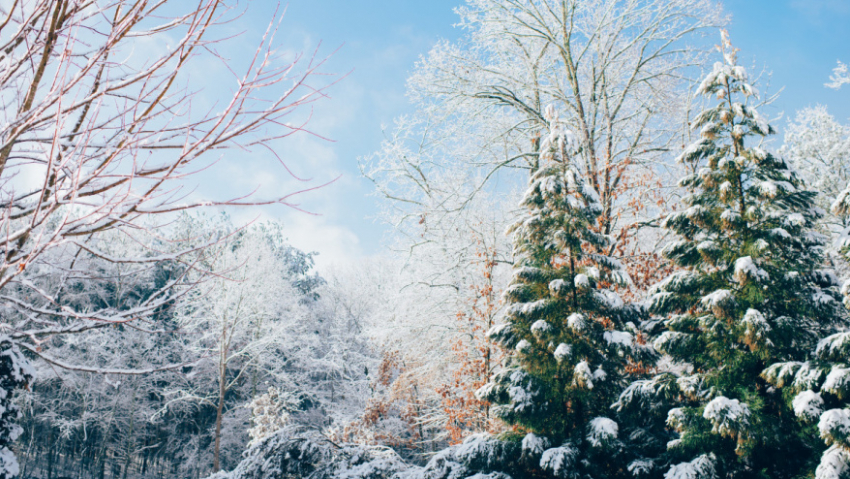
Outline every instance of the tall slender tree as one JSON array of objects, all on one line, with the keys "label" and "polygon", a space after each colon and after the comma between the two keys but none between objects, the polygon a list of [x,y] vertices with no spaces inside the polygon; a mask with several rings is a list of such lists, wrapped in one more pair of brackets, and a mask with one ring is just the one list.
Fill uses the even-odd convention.
[{"label": "tall slender tree", "polygon": [[625,470],[617,459],[623,455],[617,424],[610,416],[610,406],[624,385],[624,376],[634,353],[645,351],[635,340],[640,309],[624,302],[615,291],[615,285],[628,283],[629,279],[617,260],[594,252],[611,239],[594,231],[602,208],[597,194],[582,178],[571,158],[575,143],[551,106],[545,111],[551,134],[541,143],[541,165],[531,179],[522,203],[524,213],[512,228],[516,259],[514,279],[505,294],[507,301],[506,323],[493,328],[489,335],[513,353],[507,367],[479,391],[480,396],[497,404],[492,411],[520,432],[527,432],[522,441],[523,454],[540,456],[540,468],[557,477],[616,477]]},{"label": "tall slender tree", "polygon": [[[762,375],[774,386],[782,389],[786,401],[791,404],[795,414],[805,426],[810,435],[820,437],[828,447],[823,453],[815,473],[816,479],[838,479],[850,475],[850,406],[850,337],[849,324],[845,322],[832,333],[819,341],[813,355],[807,361],[788,361],[771,365]],[[841,193],[832,206],[832,213],[838,217],[848,217],[849,209],[850,188]],[[841,287],[845,305],[850,306],[850,280]],[[844,256],[850,256],[850,248],[845,235],[841,248]]]},{"label": "tall slender tree", "polygon": [[701,137],[681,154],[680,161],[697,164],[696,173],[683,178],[680,185],[690,190],[682,210],[665,218],[664,227],[681,237],[664,248],[664,255],[683,269],[659,284],[649,302],[651,311],[663,317],[667,329],[654,340],[654,346],[683,367],[683,375],[664,373],[629,386],[620,403],[667,400],[679,406],[669,409],[666,423],[680,435],[669,443],[665,461],[673,465],[665,472],[667,478],[760,477],[784,478],[799,477],[814,469],[813,453],[823,447],[802,429],[781,395],[761,374],[767,367],[776,362],[805,360],[821,336],[842,319],[835,274],[822,268],[825,237],[815,230],[815,224],[825,212],[814,204],[816,193],[807,190],[789,164],[758,146],[763,138],[775,132],[753,107],[758,94],[737,62],[736,50],[724,31],[719,49],[723,56],[700,85],[698,93],[717,98],[717,104],[700,113],[693,122]]}]

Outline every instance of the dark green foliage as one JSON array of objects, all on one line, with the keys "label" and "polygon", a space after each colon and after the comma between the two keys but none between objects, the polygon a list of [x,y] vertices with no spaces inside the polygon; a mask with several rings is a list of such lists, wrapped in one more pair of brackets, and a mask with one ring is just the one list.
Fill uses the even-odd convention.
[{"label": "dark green foliage", "polygon": [[11,449],[15,441],[24,431],[18,423],[20,409],[16,401],[16,392],[28,387],[34,378],[35,372],[14,342],[8,336],[2,335],[0,339],[0,479],[10,479],[19,475],[19,465]]}]

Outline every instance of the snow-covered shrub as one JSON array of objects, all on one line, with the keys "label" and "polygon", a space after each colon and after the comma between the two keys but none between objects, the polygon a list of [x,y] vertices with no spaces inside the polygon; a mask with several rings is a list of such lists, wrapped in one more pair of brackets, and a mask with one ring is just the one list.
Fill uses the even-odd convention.
[{"label": "snow-covered shrub", "polygon": [[818,428],[821,437],[828,445],[837,444],[848,447],[848,437],[850,437],[850,411],[843,409],[831,409],[822,414],[818,423]]},{"label": "snow-covered shrub", "polygon": [[289,412],[286,399],[276,387],[270,387],[266,393],[256,397],[246,406],[251,412],[251,421],[252,427],[248,430],[248,434],[251,440],[248,444],[249,447],[285,427],[289,418]]},{"label": "snow-covered shrub", "polygon": [[[245,452],[243,461],[232,471],[215,474],[206,479],[444,479],[452,478],[506,479],[527,477],[524,467],[538,467],[535,456],[533,464],[525,461],[521,444],[513,441],[504,441],[488,435],[469,436],[462,444],[447,448],[432,456],[424,466],[407,465],[392,449],[384,447],[336,443],[315,431],[301,431],[294,427],[289,426],[259,441]],[[542,453],[546,466],[541,459],[540,467],[559,471],[554,477],[569,477],[561,474],[567,458],[552,449],[534,453],[538,456]],[[538,449],[544,445],[534,441],[524,441]],[[571,456],[569,464],[575,463],[576,449]]]},{"label": "snow-covered shrub", "polygon": [[467,439],[455,449],[454,456],[466,467],[475,471],[496,471],[505,470],[507,465],[517,460],[521,452],[520,444],[514,442],[502,441],[487,435],[474,435]]},{"label": "snow-covered shrub", "polygon": [[850,452],[843,448],[837,445],[833,445],[822,456],[821,461],[816,470],[815,475],[815,479],[846,479],[850,470]]},{"label": "snow-covered shrub", "polygon": [[207,479],[299,479],[308,477],[312,479],[389,479],[407,468],[406,464],[389,448],[335,444],[316,432],[301,432],[289,426],[259,441],[244,452],[244,458],[235,469],[229,472],[218,472]]},{"label": "snow-covered shrub", "polygon": [[842,367],[836,364],[831,370],[824,381],[822,389],[842,399],[850,396],[850,368]]},{"label": "snow-covered shrub", "polygon": [[524,456],[534,458],[539,458],[548,447],[549,443],[548,439],[542,436],[539,436],[533,433],[530,433],[525,436],[521,442],[521,448]]},{"label": "snow-covered shrub", "polygon": [[617,439],[619,432],[619,425],[614,421],[605,417],[599,417],[592,419],[589,425],[589,431],[587,437],[588,442],[594,447],[602,447]]}]

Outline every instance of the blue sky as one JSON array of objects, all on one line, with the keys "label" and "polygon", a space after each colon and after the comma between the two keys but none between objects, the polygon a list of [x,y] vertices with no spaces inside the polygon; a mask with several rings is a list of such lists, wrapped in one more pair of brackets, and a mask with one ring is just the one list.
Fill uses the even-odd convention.
[{"label": "blue sky", "polygon": [[[316,106],[311,126],[314,131],[335,141],[329,142],[311,137],[290,138],[278,144],[278,152],[298,174],[320,181],[342,176],[336,183],[301,198],[303,206],[319,215],[308,215],[282,207],[232,212],[237,219],[244,222],[258,216],[283,220],[292,243],[302,249],[319,251],[319,268],[380,252],[387,228],[373,219],[377,211],[376,198],[368,196],[372,187],[358,175],[357,158],[377,150],[382,139],[382,127],[391,125],[394,118],[411,110],[405,96],[405,81],[418,58],[440,39],[454,40],[462,33],[452,25],[458,20],[452,9],[462,0],[290,0],[279,43],[292,51],[309,51],[322,41],[321,52],[330,53],[339,47],[325,70],[348,75],[330,90],[332,98]],[[784,88],[778,101],[766,112],[772,117],[793,115],[795,111],[808,105],[826,104],[836,117],[847,122],[850,117],[850,87],[835,91],[823,87],[837,59],[850,61],[850,0],[726,0],[725,7],[733,19],[729,29],[743,64],[751,64],[771,72],[769,93]],[[297,186],[269,166],[246,165],[244,157],[238,161],[226,160],[213,179],[199,190],[244,191],[258,185],[266,192]],[[233,27],[248,30],[240,40],[245,46],[256,40],[278,4],[267,0],[254,0],[247,3],[247,13]]]}]

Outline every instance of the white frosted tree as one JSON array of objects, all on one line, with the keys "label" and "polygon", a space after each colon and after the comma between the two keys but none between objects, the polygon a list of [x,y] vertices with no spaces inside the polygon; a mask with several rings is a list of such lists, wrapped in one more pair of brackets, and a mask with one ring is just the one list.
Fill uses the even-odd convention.
[{"label": "white frosted tree", "polygon": [[[830,210],[832,204],[850,182],[850,125],[841,123],[828,113],[826,106],[819,105],[800,110],[792,121],[786,127],[782,152],[795,168],[803,181],[813,190],[819,193],[817,204],[826,211]],[[830,214],[823,221],[834,235],[849,226],[850,217],[845,214]]]},{"label": "white frosted tree", "polygon": [[[295,362],[299,355],[306,355],[313,346],[301,335],[296,339],[296,331],[308,326],[307,314],[298,292],[291,283],[269,237],[256,228],[236,233],[230,238],[204,251],[201,263],[217,275],[180,301],[178,308],[178,319],[183,328],[192,335],[193,348],[204,360],[196,366],[198,373],[211,376],[216,386],[214,390],[184,391],[180,399],[191,399],[214,404],[216,409],[213,457],[213,471],[219,471],[223,420],[228,392],[254,374],[283,376],[288,365]],[[218,235],[222,231],[206,232]]]},{"label": "white frosted tree", "polygon": [[[432,242],[446,249],[445,232],[474,228],[466,216],[477,196],[485,194],[503,208],[493,209],[496,223],[509,223],[515,201],[503,201],[504,194],[521,187],[538,166],[540,136],[546,131],[543,107],[553,103],[578,138],[580,171],[600,197],[603,208],[600,224],[601,233],[616,235],[611,251],[633,234],[637,223],[628,204],[637,197],[640,201],[652,188],[633,189],[643,175],[655,177],[671,145],[681,141],[682,126],[687,122],[688,67],[701,64],[704,52],[689,42],[704,29],[724,22],[716,4],[702,0],[617,1],[613,0],[470,0],[457,11],[466,34],[456,43],[440,42],[420,62],[408,81],[409,95],[417,109],[413,115],[399,118],[380,151],[360,163],[365,175],[375,183],[379,195],[386,199],[386,218],[397,228],[404,248],[412,250]],[[446,251],[464,265],[463,252]]]},{"label": "white frosted tree", "polygon": [[[192,284],[180,284],[168,293],[173,301],[153,314],[132,324],[91,330],[82,335],[59,335],[40,345],[51,352],[49,358],[74,368],[59,368],[45,361],[34,362],[37,374],[24,398],[23,434],[17,442],[22,476],[98,476],[102,470],[118,478],[140,476],[202,477],[212,469],[216,435],[218,367],[209,350],[198,346],[196,331],[180,327],[175,306],[194,297],[183,296]],[[369,371],[376,371],[375,352],[366,335],[368,320],[359,302],[377,302],[381,299],[352,277],[350,284],[326,284],[312,270],[312,257],[286,244],[283,234],[287,231],[275,223],[263,223],[244,233],[264,238],[273,252],[267,260],[275,278],[287,283],[295,295],[291,300],[303,314],[270,353],[238,379],[232,374],[241,364],[232,363],[227,372],[232,383],[226,395],[221,420],[220,462],[223,468],[235,464],[251,437],[252,412],[244,406],[274,387],[285,397],[285,423],[298,428],[320,429],[350,423],[360,413],[369,394]],[[22,276],[40,289],[50,289],[63,282],[65,293],[58,297],[59,305],[82,310],[105,304],[120,310],[132,308],[186,268],[179,261],[154,263],[150,265],[116,264],[86,253],[75,255],[72,248],[62,254],[56,249],[43,257],[55,266],[48,270],[30,269]],[[185,247],[187,237],[202,245],[218,231],[225,242],[236,238],[225,233],[234,230],[227,220],[200,216],[175,222],[168,236],[140,243],[112,231],[92,240],[92,245],[114,257],[135,257],[150,248],[166,251]],[[265,413],[266,432],[274,432],[284,418]],[[81,269],[102,279],[94,284],[74,273]]]}]

